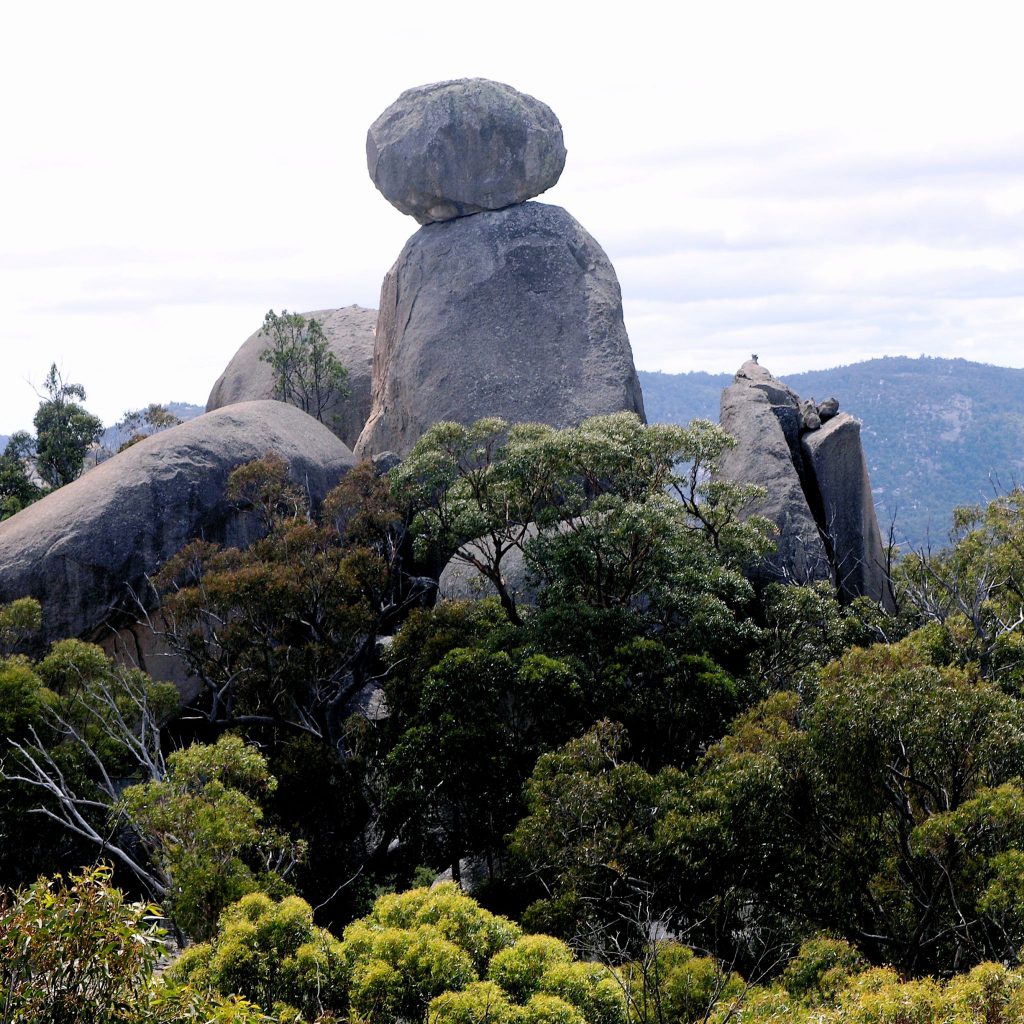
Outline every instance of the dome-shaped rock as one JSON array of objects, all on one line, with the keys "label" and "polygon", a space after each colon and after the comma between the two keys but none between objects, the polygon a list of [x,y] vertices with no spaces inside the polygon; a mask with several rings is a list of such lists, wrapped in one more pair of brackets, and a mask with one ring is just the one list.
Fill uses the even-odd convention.
[{"label": "dome-shaped rock", "polygon": [[148,576],[190,541],[199,537],[236,546],[251,540],[252,521],[231,508],[223,495],[229,474],[240,465],[274,451],[288,463],[291,477],[318,502],[355,463],[351,451],[321,423],[290,405],[269,400],[231,405],[142,440],[0,524],[0,603],[30,595],[43,603],[44,640],[94,636],[99,628],[135,611],[133,594],[145,595]]},{"label": "dome-shaped rock", "polygon": [[423,227],[410,239],[383,283],[375,349],[373,406],[355,451],[363,458],[388,449],[404,456],[430,425],[446,419],[468,424],[483,416],[499,416],[511,422],[543,422],[562,429],[592,416],[631,410],[643,418],[643,401],[622,316],[620,288],[610,261],[595,240],[562,208],[533,202]]},{"label": "dome-shaped rock", "polygon": [[[320,323],[331,350],[348,372],[348,395],[331,402],[323,414],[323,422],[348,446],[354,445],[369,415],[371,396],[372,361],[377,311],[352,304],[339,309],[321,310],[300,314],[307,320],[315,319]],[[269,363],[260,358],[270,344],[270,339],[261,329],[249,337],[232,358],[212,389],[206,406],[207,412],[240,402],[272,398],[274,390],[273,372]]]},{"label": "dome-shaped rock", "polygon": [[405,91],[369,128],[366,145],[368,169],[374,184],[395,207],[426,224],[524,202],[554,186],[562,171],[566,155],[560,123],[548,106],[508,85],[484,79],[464,79],[421,86]]}]

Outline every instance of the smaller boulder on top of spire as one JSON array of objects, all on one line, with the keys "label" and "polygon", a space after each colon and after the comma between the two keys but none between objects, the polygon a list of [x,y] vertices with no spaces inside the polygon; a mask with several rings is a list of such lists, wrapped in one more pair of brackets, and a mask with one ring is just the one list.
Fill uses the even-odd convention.
[{"label": "smaller boulder on top of spire", "polygon": [[525,202],[555,185],[563,168],[566,155],[560,122],[547,105],[507,85],[486,79],[464,79],[421,86],[404,91],[369,127],[366,146],[369,177],[389,202],[424,225]]}]

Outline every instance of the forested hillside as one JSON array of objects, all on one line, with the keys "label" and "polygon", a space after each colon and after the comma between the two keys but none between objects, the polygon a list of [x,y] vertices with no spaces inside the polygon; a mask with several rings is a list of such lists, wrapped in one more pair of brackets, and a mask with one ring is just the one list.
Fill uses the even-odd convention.
[{"label": "forested hillside", "polygon": [[[786,376],[785,381],[802,397],[822,400],[834,394],[842,408],[863,421],[862,435],[883,533],[895,515],[896,538],[904,547],[941,546],[946,541],[954,506],[988,501],[996,493],[1008,490],[1024,476],[1024,371],[955,359],[887,357],[841,367]],[[732,380],[728,374],[639,372],[649,422],[684,423],[697,416],[717,420],[719,392]]]},{"label": "forested hillside", "polygon": [[[390,474],[352,464],[319,503],[281,455],[265,454],[231,472],[224,499],[259,530],[245,550],[197,537],[152,574],[153,612],[136,626],[153,629],[192,696],[79,639],[47,633],[46,608],[30,596],[0,604],[0,1000],[12,1022],[287,1024],[729,1024],[1009,1024],[1024,1017],[1024,658],[1019,638],[1024,494],[1014,492],[964,524],[953,549],[898,565],[893,611],[864,598],[841,603],[829,583],[753,586],[744,574],[771,547],[773,525],[747,513],[761,491],[715,473],[732,441],[714,424],[646,426],[625,412],[563,430],[494,420],[432,426]],[[450,560],[476,572],[494,598],[433,602],[438,572]],[[90,487],[89,477],[66,483],[63,500]],[[17,538],[26,508],[0,531]],[[514,587],[517,561],[532,587]]]}]

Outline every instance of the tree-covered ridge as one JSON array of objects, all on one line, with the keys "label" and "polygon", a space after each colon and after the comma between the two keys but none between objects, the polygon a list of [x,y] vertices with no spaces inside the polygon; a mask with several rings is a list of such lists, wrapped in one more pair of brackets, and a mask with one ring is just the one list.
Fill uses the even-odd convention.
[{"label": "tree-covered ridge", "polygon": [[[803,397],[819,400],[835,395],[843,409],[863,421],[862,437],[883,530],[895,513],[897,541],[916,548],[928,543],[937,548],[944,544],[955,506],[983,502],[1020,481],[1024,472],[1024,370],[991,366],[961,359],[886,357],[826,370],[787,375],[784,380]],[[695,417],[717,418],[720,392],[731,380],[730,374],[669,374],[640,371],[646,410],[650,422],[686,422]]]}]

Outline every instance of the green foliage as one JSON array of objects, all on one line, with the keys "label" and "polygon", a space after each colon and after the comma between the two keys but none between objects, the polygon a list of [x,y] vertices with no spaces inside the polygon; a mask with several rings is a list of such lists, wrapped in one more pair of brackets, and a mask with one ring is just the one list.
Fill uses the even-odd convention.
[{"label": "green foliage", "polygon": [[459,860],[468,853],[486,853],[500,848],[504,835],[513,827],[521,807],[517,788],[510,780],[525,779],[539,754],[548,747],[552,728],[563,728],[572,715],[577,680],[568,665],[537,653],[523,658],[501,652],[459,647],[447,653],[423,680],[417,715],[391,751],[386,764],[389,777],[398,781],[390,796],[391,812],[419,818],[421,829],[440,824],[448,838],[442,853],[457,873]]},{"label": "green foliage", "polygon": [[160,950],[160,933],[155,924],[160,912],[156,907],[126,902],[122,894],[110,884],[110,869],[100,866],[62,880],[39,879],[35,884],[0,901],[0,1016],[5,1024],[47,1022],[51,1024],[133,1024],[151,1019],[142,1011],[148,999],[151,974]]},{"label": "green foliage", "polygon": [[271,366],[274,376],[274,398],[295,405],[322,422],[332,406],[349,394],[348,371],[333,352],[319,321],[285,310],[279,316],[271,309],[265,316],[262,333],[269,338],[270,346],[261,353],[260,359]]},{"label": "green foliage", "polygon": [[281,889],[283,876],[304,851],[285,836],[266,826],[260,802],[277,786],[262,754],[237,736],[224,736],[214,745],[194,745],[169,755],[165,778],[126,788],[120,808],[142,839],[168,885],[167,908],[179,927],[187,934],[200,939],[210,936],[224,907],[257,888]]},{"label": "green foliage", "polygon": [[[0,725],[6,754],[0,764],[0,876],[9,882],[24,881],[40,870],[54,871],[83,861],[81,841],[103,848],[104,855],[132,868],[153,896],[163,896],[163,890],[126,851],[117,832],[111,832],[108,816],[126,779],[159,770],[159,727],[178,707],[178,696],[173,684],[156,684],[141,672],[115,665],[99,647],[76,639],[54,642],[48,654],[38,663],[20,655],[0,660]],[[38,609],[28,607],[28,619],[34,620]]]},{"label": "green foliage", "polygon": [[786,991],[796,999],[808,1005],[833,1005],[840,990],[853,973],[864,968],[866,964],[862,956],[846,941],[823,934],[819,934],[802,943],[797,954],[787,963],[781,979],[782,984]]},{"label": "green foliage", "polygon": [[13,739],[21,740],[27,737],[31,728],[40,724],[47,707],[52,706],[54,695],[44,686],[40,677],[29,660],[21,656],[0,659],[0,736],[5,741]]},{"label": "green foliage", "polygon": [[766,691],[790,689],[802,692],[816,684],[816,677],[822,666],[839,657],[853,645],[866,646],[881,639],[898,640],[905,629],[902,623],[884,616],[876,605],[862,598],[846,605],[840,605],[835,589],[831,584],[822,581],[803,586],[770,584],[761,595],[763,624],[752,659],[751,674]]},{"label": "green foliage", "polygon": [[[476,568],[494,587],[511,622],[521,622],[515,598],[506,585],[501,564],[510,551],[520,549],[552,601],[580,603],[599,608],[645,606],[654,617],[687,621],[696,635],[727,627],[736,606],[751,594],[736,568],[768,547],[770,528],[763,519],[742,519],[742,513],[761,491],[709,481],[715,465],[733,441],[711,423],[697,422],[687,427],[645,427],[635,415],[625,413],[587,419],[581,426],[558,431],[539,424],[509,425],[499,419],[482,419],[469,426],[452,423],[434,424],[393,475],[397,490],[416,513],[412,524],[423,556],[432,549],[442,559],[452,554]],[[679,461],[688,464],[684,473],[674,471]],[[665,495],[671,487],[678,501]]]},{"label": "green foliage", "polygon": [[251,893],[224,911],[215,937],[209,942],[189,947],[175,963],[168,975],[172,983],[185,983],[202,992],[213,992],[223,996],[242,995],[268,1013],[294,1009],[310,1020],[322,1014],[343,1011],[347,1004],[347,977],[340,943],[329,932],[314,926],[312,911],[306,902],[294,896],[276,902],[263,893]]},{"label": "green foliage", "polygon": [[540,989],[542,979],[552,967],[571,963],[574,958],[572,952],[564,942],[547,935],[528,935],[522,937],[512,946],[498,952],[492,959],[489,965],[487,975],[489,979],[496,982],[516,1002],[523,1003]]},{"label": "green foliage", "polygon": [[353,469],[325,501],[320,522],[313,517],[304,497],[290,485],[282,460],[271,457],[238,468],[229,480],[229,494],[241,507],[253,510],[269,533],[242,552],[196,541],[167,562],[157,577],[169,626],[166,639],[182,654],[192,672],[206,684],[208,700],[203,709],[212,722],[229,728],[237,719],[301,731],[325,740],[332,749],[344,753],[349,702],[369,683],[375,666],[377,634],[402,605],[400,544],[401,524],[387,496],[388,482],[375,479],[369,464]]},{"label": "green foliage", "polygon": [[182,420],[164,405],[150,404],[147,408],[127,411],[114,427],[115,435],[118,439],[116,451],[121,452],[149,436],[180,424]]},{"label": "green foliage", "polygon": [[0,655],[9,654],[20,644],[40,629],[42,622],[42,610],[39,602],[32,598],[26,597],[0,605]]},{"label": "green foliage", "polygon": [[698,1022],[706,1020],[718,1011],[735,1012],[742,1006],[746,992],[742,979],[711,958],[698,956],[689,948],[677,942],[653,942],[646,950],[643,957],[625,964],[621,969],[622,983],[631,1019],[644,1024],[659,1022]]},{"label": "green foliage", "polygon": [[933,665],[931,643],[913,635],[898,644],[853,650],[824,670],[814,697],[803,708],[795,695],[779,694],[739,719],[702,762],[680,802],[659,825],[659,842],[679,866],[681,885],[694,894],[703,890],[723,913],[723,902],[734,901],[750,935],[759,927],[782,937],[795,920],[839,931],[871,955],[917,972],[950,963],[972,963],[994,955],[1013,960],[1024,936],[1004,870],[1021,843],[1017,776],[1024,753],[1024,713],[1019,704],[959,667]]},{"label": "green foliage", "polygon": [[56,365],[52,364],[43,386],[47,396],[38,408],[33,421],[36,430],[35,451],[35,467],[43,481],[50,486],[56,488],[74,480],[81,474],[86,454],[91,446],[98,442],[103,430],[102,422],[72,399],[84,401],[87,395],[81,384],[65,382]]},{"label": "green foliage", "polygon": [[984,676],[998,680],[1008,691],[1024,692],[1024,490],[1017,488],[983,506],[957,507],[948,547],[936,553],[924,550],[912,553],[900,562],[895,582],[898,594],[914,607],[923,620],[941,624],[959,661],[979,663]]},{"label": "green foliage", "polygon": [[46,491],[32,480],[30,472],[32,465],[31,459],[34,452],[34,440],[25,431],[20,431],[10,437],[0,457],[0,520],[8,518],[26,506],[39,499]]},{"label": "green foliage", "polygon": [[371,914],[347,928],[342,946],[349,967],[351,982],[349,1019],[372,1024],[388,1024],[397,1019],[463,1022],[507,1021],[511,1024],[626,1024],[625,1005],[619,980],[606,966],[578,962],[566,945],[548,936],[524,936],[514,923],[488,913],[451,883],[414,891],[379,898]]},{"label": "green foliage", "polygon": [[708,656],[678,652],[681,644],[671,638],[635,637],[616,648],[605,670],[605,679],[593,711],[615,718],[625,726],[633,759],[649,770],[655,771],[666,765],[682,768],[692,764],[710,741],[722,735],[740,705],[740,694],[736,681]]},{"label": "green foliage", "polygon": [[379,897],[371,913],[358,923],[372,932],[378,929],[396,928],[404,930],[414,930],[422,926],[429,926],[441,936],[469,955],[476,971],[482,971],[493,956],[516,941],[521,935],[521,930],[513,922],[485,910],[452,883],[444,883],[431,888],[414,889],[400,894],[390,894]]},{"label": "green foliage", "polygon": [[521,1024],[521,1009],[513,1006],[508,997],[497,984],[489,981],[476,981],[457,991],[449,991],[435,997],[427,1008],[426,1019],[434,1024]]},{"label": "green foliage", "polygon": [[[678,774],[668,768],[654,777],[623,758],[624,738],[622,727],[604,721],[556,753],[541,756],[527,786],[528,812],[511,835],[511,850],[541,882],[549,897],[534,904],[523,919],[530,927],[556,930],[588,943],[608,932],[629,949],[643,943],[652,924],[666,909],[659,893],[652,890],[654,829],[667,795],[680,783]],[[599,947],[608,940],[598,938]]]}]

